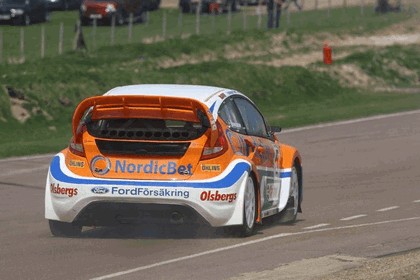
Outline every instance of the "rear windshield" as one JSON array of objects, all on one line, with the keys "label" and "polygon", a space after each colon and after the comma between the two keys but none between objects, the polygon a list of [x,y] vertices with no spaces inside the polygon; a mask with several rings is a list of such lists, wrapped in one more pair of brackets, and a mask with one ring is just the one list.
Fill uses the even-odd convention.
[{"label": "rear windshield", "polygon": [[90,121],[87,125],[88,132],[94,137],[116,139],[130,139],[153,140],[192,140],[201,136],[207,129],[200,123],[176,120],[150,119],[104,119]]}]

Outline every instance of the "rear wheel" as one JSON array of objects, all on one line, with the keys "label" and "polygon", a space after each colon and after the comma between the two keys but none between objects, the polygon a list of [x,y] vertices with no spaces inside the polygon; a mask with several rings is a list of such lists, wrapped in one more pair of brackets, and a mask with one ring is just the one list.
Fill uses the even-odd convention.
[{"label": "rear wheel", "polygon": [[29,26],[31,23],[31,19],[29,15],[27,14],[25,14],[23,20],[22,24],[26,26]]},{"label": "rear wheel", "polygon": [[256,202],[255,187],[255,183],[253,177],[249,176],[246,184],[244,197],[243,216],[243,225],[240,227],[239,232],[241,236],[251,236],[254,230],[256,215]]},{"label": "rear wheel", "polygon": [[75,225],[71,223],[62,222],[53,220],[49,220],[49,225],[51,233],[55,236],[66,237],[75,237],[80,235],[82,228],[82,226]]},{"label": "rear wheel", "polygon": [[296,221],[297,215],[299,209],[300,197],[300,181],[298,171],[298,165],[297,167],[296,163],[292,169],[291,175],[290,192],[289,199],[285,208],[279,215],[279,222],[284,223],[292,223]]}]

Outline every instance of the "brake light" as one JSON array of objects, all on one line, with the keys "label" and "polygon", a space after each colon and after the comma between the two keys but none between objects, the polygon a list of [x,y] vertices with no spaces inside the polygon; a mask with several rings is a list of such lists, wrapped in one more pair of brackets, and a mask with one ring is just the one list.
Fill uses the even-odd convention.
[{"label": "brake light", "polygon": [[83,133],[86,129],[85,125],[78,127],[77,132],[77,134],[71,138],[69,145],[69,150],[73,153],[79,156],[85,157],[84,146],[83,148],[82,137]]},{"label": "brake light", "polygon": [[219,122],[217,120],[216,124],[218,132],[217,140],[213,146],[212,147],[210,143],[211,139],[209,138],[204,146],[201,159],[202,160],[210,159],[221,155],[228,149],[228,145],[227,140],[223,132],[223,130]]}]

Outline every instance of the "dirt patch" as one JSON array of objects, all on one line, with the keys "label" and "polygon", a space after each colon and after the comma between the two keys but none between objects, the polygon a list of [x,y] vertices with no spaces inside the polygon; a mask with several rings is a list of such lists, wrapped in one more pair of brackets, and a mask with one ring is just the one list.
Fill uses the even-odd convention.
[{"label": "dirt patch", "polygon": [[31,116],[29,112],[29,111],[24,108],[24,104],[28,102],[27,101],[18,99],[16,98],[10,98],[11,110],[12,116],[20,122],[25,122]]},{"label": "dirt patch", "polygon": [[420,273],[420,249],[386,257],[373,259],[362,258],[342,255],[333,255],[310,259],[306,259],[279,266],[279,267],[272,270],[257,272],[246,273],[236,277],[230,278],[230,280],[293,280],[298,279],[329,280],[345,279],[360,280],[380,280],[395,279],[418,280]]}]

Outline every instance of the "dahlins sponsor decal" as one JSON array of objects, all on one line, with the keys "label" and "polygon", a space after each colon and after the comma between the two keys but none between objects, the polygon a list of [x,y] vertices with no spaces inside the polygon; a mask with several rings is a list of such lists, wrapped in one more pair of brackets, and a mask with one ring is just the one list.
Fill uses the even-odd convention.
[{"label": "dahlins sponsor decal", "polygon": [[59,184],[51,183],[50,186],[50,192],[54,194],[62,195],[66,195],[69,197],[77,196],[78,194],[78,189],[76,188],[70,188],[60,187],[60,185]]},{"label": "dahlins sponsor decal", "polygon": [[69,162],[69,166],[79,168],[84,168],[85,164],[85,162],[84,161],[76,160],[70,160]]},{"label": "dahlins sponsor decal", "polygon": [[220,172],[221,170],[221,165],[219,164],[202,164],[201,166],[201,170],[205,172]]},{"label": "dahlins sponsor decal", "polygon": [[189,191],[184,190],[172,189],[166,189],[162,188],[158,189],[156,188],[134,187],[112,187],[111,190],[111,194],[131,196],[148,197],[166,197],[183,198],[187,199],[190,195]]},{"label": "dahlins sponsor decal", "polygon": [[223,194],[219,193],[219,191],[214,192],[210,191],[203,191],[200,196],[200,199],[203,201],[226,201],[230,203],[237,199],[237,194],[235,193]]}]

